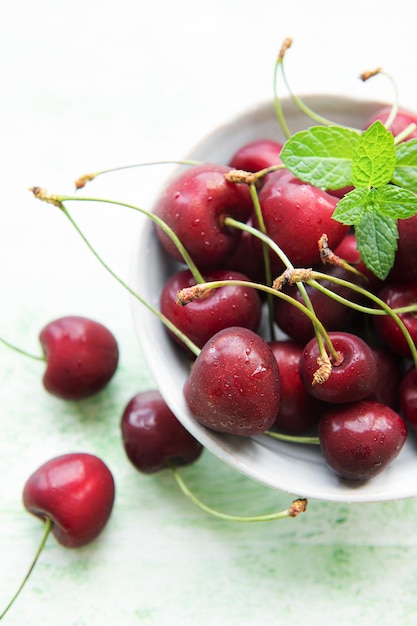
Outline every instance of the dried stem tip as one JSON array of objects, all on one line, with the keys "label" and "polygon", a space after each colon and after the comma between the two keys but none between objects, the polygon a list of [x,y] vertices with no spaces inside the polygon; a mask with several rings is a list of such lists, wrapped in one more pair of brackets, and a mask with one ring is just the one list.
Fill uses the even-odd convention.
[{"label": "dried stem tip", "polygon": [[373,70],[369,70],[364,72],[360,75],[360,79],[364,82],[373,77],[379,74],[383,71],[381,67],[379,67]]},{"label": "dried stem tip", "polygon": [[243,183],[248,185],[255,184],[258,178],[255,173],[248,172],[244,170],[233,169],[225,174],[225,178],[228,182],[235,183]]},{"label": "dried stem tip", "polygon": [[293,40],[291,37],[287,37],[284,41],[281,47],[278,57],[278,61],[282,60],[285,55],[286,51],[290,48],[293,42]]},{"label": "dried stem tip", "polygon": [[312,278],[312,268],[295,268],[291,269],[289,268],[283,272],[280,276],[275,279],[271,287],[277,291],[281,290],[284,285],[289,284],[291,285],[300,282],[306,282]]},{"label": "dried stem tip", "polygon": [[38,199],[58,207],[58,208],[62,208],[62,202],[59,195],[48,193],[47,190],[41,187],[34,186],[29,189],[34,195]]},{"label": "dried stem tip", "polygon": [[306,499],[296,499],[298,500],[294,500],[290,508],[289,509],[289,516],[292,517],[296,517],[301,513],[305,512],[307,508],[308,500]]},{"label": "dried stem tip", "polygon": [[317,359],[318,368],[315,372],[313,378],[312,385],[318,384],[322,384],[327,381],[331,373],[332,367],[330,358],[326,355],[320,356]]},{"label": "dried stem tip", "polygon": [[185,306],[196,299],[200,299],[207,296],[210,292],[211,288],[207,286],[207,284],[202,285],[198,284],[191,287],[183,288],[177,292],[177,304],[181,306]]},{"label": "dried stem tip", "polygon": [[91,181],[95,178],[97,174],[95,173],[93,174],[86,174],[78,178],[75,182],[75,186],[77,190],[83,188],[87,183]]}]

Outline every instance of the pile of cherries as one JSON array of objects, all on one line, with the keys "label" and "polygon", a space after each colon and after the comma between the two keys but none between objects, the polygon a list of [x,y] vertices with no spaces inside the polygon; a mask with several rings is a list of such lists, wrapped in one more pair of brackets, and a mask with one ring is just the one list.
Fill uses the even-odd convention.
[{"label": "pile of cherries", "polygon": [[[161,311],[194,343],[190,350],[176,333],[169,331],[175,341],[191,354],[192,366],[184,387],[185,402],[194,418],[208,429],[239,436],[249,436],[262,434],[299,442],[315,437],[326,463],[342,479],[364,481],[381,472],[402,451],[408,428],[417,429],[417,280],[417,216],[398,221],[399,237],[395,263],[385,280],[378,279],[364,264],[357,249],[354,231],[331,218],[339,200],[347,190],[325,191],[300,180],[280,164],[280,144],[267,138],[240,147],[227,164],[202,163],[179,173],[157,201],[154,212],[178,237],[203,275],[183,266],[183,256],[168,232],[156,224],[156,234],[163,250],[181,264],[178,270],[161,289]],[[416,121],[416,117],[400,109],[392,131],[396,134]],[[270,336],[258,334],[265,300],[269,300]],[[382,109],[367,123],[366,128],[376,119],[385,119],[388,113]],[[254,209],[254,200],[259,203],[261,219]]]},{"label": "pile of cherries", "polygon": [[[155,229],[162,248],[180,264],[178,270],[163,287],[160,299],[160,316],[174,342],[190,356],[190,372],[182,392],[194,418],[209,429],[242,437],[264,434],[297,442],[315,439],[329,467],[343,480],[364,481],[379,473],[400,454],[409,429],[417,430],[417,216],[398,221],[399,237],[395,264],[384,282],[373,275],[359,258],[354,232],[331,217],[344,190],[328,192],[296,179],[280,162],[281,144],[262,138],[240,148],[227,164],[195,163],[180,173],[165,190],[154,207]],[[113,510],[116,483],[108,466],[93,454],[73,452],[47,461],[28,478],[22,494],[26,509],[46,522],[43,544],[50,530],[61,545],[74,548],[92,542],[104,528]],[[100,323],[80,316],[70,316],[52,321],[39,333],[46,367],[43,380],[45,390],[64,400],[80,401],[101,391],[111,380],[118,366],[118,344],[112,333]],[[147,390],[130,399],[121,413],[121,440],[128,459],[139,471],[147,474],[195,462],[203,451],[202,445],[184,429],[157,390]],[[400,110],[391,129],[396,135],[417,118]],[[301,500],[283,515],[294,517],[306,507]],[[259,334],[266,314],[269,322],[269,336]],[[374,117],[384,121],[388,113],[380,110]],[[258,202],[261,212],[253,211]]]}]

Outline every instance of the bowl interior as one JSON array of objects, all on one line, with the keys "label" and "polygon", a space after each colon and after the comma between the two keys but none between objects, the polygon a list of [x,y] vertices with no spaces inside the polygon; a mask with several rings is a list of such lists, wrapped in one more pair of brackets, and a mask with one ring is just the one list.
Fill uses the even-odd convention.
[{"label": "bowl interior", "polygon": [[[203,445],[224,462],[253,479],[273,488],[301,497],[328,501],[351,502],[377,502],[417,496],[417,454],[410,436],[400,455],[383,473],[364,483],[352,483],[339,479],[326,465],[317,446],[300,445],[280,442],[263,435],[250,438],[234,437],[213,432],[198,424],[190,414],[184,401],[182,388],[189,371],[189,362],[168,336],[162,324],[154,314],[135,299],[132,304],[134,323],[146,358],[156,383],[169,406],[180,421]],[[268,138],[284,141],[272,102],[266,102],[226,123],[204,138],[185,158],[226,164],[237,148],[250,140]],[[177,265],[163,253],[154,234],[153,223],[143,218],[132,260],[132,287],[147,301],[159,309],[159,296],[162,285],[175,270]],[[335,122],[361,128],[370,115],[385,103],[356,100],[339,96],[318,95],[302,98],[312,109]],[[291,133],[312,125],[311,121],[289,100],[284,100],[283,109]]]}]

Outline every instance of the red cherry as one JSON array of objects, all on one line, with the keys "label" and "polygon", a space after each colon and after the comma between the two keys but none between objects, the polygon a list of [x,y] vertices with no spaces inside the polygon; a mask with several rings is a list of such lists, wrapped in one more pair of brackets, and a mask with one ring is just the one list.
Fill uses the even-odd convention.
[{"label": "red cherry", "polygon": [[335,254],[353,266],[367,278],[368,282],[367,288],[373,291],[382,286],[382,282],[365,264],[357,247],[357,242],[355,234],[350,232],[342,240],[334,250]]},{"label": "red cherry", "polygon": [[378,374],[376,386],[374,390],[366,399],[378,402],[386,405],[396,411],[399,403],[399,390],[401,378],[401,373],[402,363],[400,357],[387,348],[380,346],[373,346],[372,348],[376,361]]},{"label": "red cherry", "polygon": [[59,543],[65,547],[74,548],[88,544],[96,538],[106,525],[112,510],[115,494],[115,487],[112,474],[105,463],[96,456],[86,453],[70,453],[51,459],[36,470],[28,479],[23,489],[23,504],[30,513],[44,520],[49,517],[53,522],[51,531]]},{"label": "red cherry", "polygon": [[[398,111],[394,120],[390,127],[390,131],[396,136],[404,130],[411,124],[413,123],[417,124],[417,115],[410,111],[400,108]],[[384,124],[385,124],[391,112],[391,107],[387,106],[382,108],[369,118],[364,127],[366,129],[379,119]],[[407,137],[407,139],[417,138],[417,128]]]},{"label": "red cherry", "polygon": [[249,329],[233,327],[222,330],[211,338],[203,348],[194,363],[184,387],[184,396],[190,411],[198,422],[213,430],[241,436],[247,436],[259,434],[268,429],[274,422],[278,413],[280,402],[280,382],[278,365],[270,347],[261,337]]},{"label": "red cherry", "polygon": [[[401,329],[393,318],[389,315],[373,316],[373,325],[378,335],[387,347],[400,356],[411,357],[411,351],[409,346]],[[417,303],[417,285],[405,283],[388,283],[379,291],[378,296],[393,309],[415,304]],[[417,344],[417,317],[415,312],[398,314],[400,318],[407,329],[414,343]]]},{"label": "red cherry", "polygon": [[122,440],[126,454],[133,465],[141,472],[151,474],[167,468],[171,465],[180,466],[189,464],[197,460],[203,449],[202,445],[184,428],[169,408],[158,390],[148,390],[136,394],[128,403],[123,411],[121,423]]},{"label": "red cherry", "polygon": [[318,368],[318,359],[320,355],[318,344],[316,338],[311,339],[304,349],[300,359],[299,368],[300,376],[307,391],[320,400],[333,403],[341,403],[352,402],[364,399],[375,390],[378,375],[375,357],[371,348],[358,336],[345,332],[330,332],[329,336],[334,347],[341,358],[340,364],[333,364],[329,377],[325,382],[313,384],[314,375]]},{"label": "red cherry", "polygon": [[407,423],[413,430],[417,430],[417,371],[414,365],[408,369],[401,381],[399,390],[400,408],[403,416]]},{"label": "red cherry", "polygon": [[[284,252],[295,267],[310,267],[320,263],[319,240],[323,234],[327,235],[330,249],[334,249],[348,232],[348,227],[333,220],[332,216],[338,202],[337,198],[307,183],[302,182],[296,178],[286,169],[269,174],[259,193],[259,199],[267,233]],[[282,264],[274,253],[271,257],[273,271],[278,274],[282,269]],[[254,217],[254,226],[258,225]]]},{"label": "red cherry", "polygon": [[233,155],[229,162],[229,166],[235,169],[243,170],[249,172],[257,172],[266,168],[277,165],[282,163],[280,156],[279,156],[282,148],[282,144],[270,139],[258,139],[245,144],[238,149]]},{"label": "red cherry", "polygon": [[41,332],[39,338],[45,354],[47,365],[43,380],[45,389],[59,398],[70,400],[76,400],[88,397],[103,389],[113,376],[117,367],[119,354],[117,343],[112,333],[103,325],[90,319],[79,316],[67,316],[53,321],[46,325]]},{"label": "red cherry", "polygon": [[[354,310],[343,303],[338,302],[310,285],[306,285],[306,290],[317,317],[328,331],[343,330],[351,323],[355,316]],[[299,343],[304,344],[314,337],[314,326],[310,319],[290,302],[277,298],[274,310],[275,321],[280,329],[290,337]],[[333,277],[349,281],[356,285],[363,286],[363,280],[348,270],[338,266],[328,265],[319,267],[319,271]],[[320,284],[340,296],[354,302],[359,300],[357,293],[348,287],[338,285],[330,280],[322,279]],[[285,285],[282,291],[304,305],[303,296],[296,285]]]},{"label": "red cherry", "polygon": [[[211,164],[203,164],[191,168],[180,174],[167,188],[156,203],[154,213],[174,231],[200,269],[217,268],[221,266],[222,262],[235,249],[241,234],[237,229],[225,228],[223,224],[225,217],[230,216],[245,222],[254,210],[248,187],[244,184],[237,184],[226,181],[225,174],[233,168]],[[165,250],[175,259],[182,261],[182,257],[172,240],[156,225],[156,233]]]},{"label": "red cherry", "polygon": [[291,434],[299,434],[308,430],[317,423],[323,409],[323,403],[314,398],[306,391],[299,374],[299,361],[303,348],[293,340],[286,340],[282,341],[273,341],[269,344],[278,363],[281,383],[281,398],[279,411],[273,426],[280,432]]},{"label": "red cherry", "polygon": [[[163,287],[160,298],[160,311],[181,331],[196,345],[201,348],[215,333],[229,326],[242,326],[257,331],[261,320],[262,308],[261,299],[256,289],[242,286],[230,285],[211,290],[207,296],[195,300],[184,306],[177,305],[177,294],[180,289],[195,286],[195,280],[189,270],[181,270],[170,277]],[[241,280],[250,280],[245,276],[237,272],[223,270],[213,271],[204,275],[206,281]],[[170,333],[177,343],[185,348],[183,342],[174,334]]]},{"label": "red cherry", "polygon": [[397,221],[398,231],[398,245],[393,266],[388,277],[387,281],[392,282],[398,282],[417,283],[417,214],[407,219],[401,219]]},{"label": "red cherry", "polygon": [[319,436],[322,453],[329,466],[342,478],[352,480],[366,480],[379,473],[398,456],[405,442],[407,434],[405,423],[397,413],[385,405],[376,402],[362,401],[331,408],[322,417],[319,424]]}]

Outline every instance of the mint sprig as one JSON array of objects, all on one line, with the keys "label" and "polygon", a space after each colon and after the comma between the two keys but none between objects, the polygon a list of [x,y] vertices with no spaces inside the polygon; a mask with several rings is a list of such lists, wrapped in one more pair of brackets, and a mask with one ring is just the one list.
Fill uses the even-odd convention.
[{"label": "mint sprig", "polygon": [[280,156],[284,164],[296,177],[317,187],[329,189],[337,189],[351,184],[352,176],[352,153],[360,138],[360,133],[347,128],[336,126],[314,126],[307,130],[297,132],[289,138],[282,148]]},{"label": "mint sprig", "polygon": [[332,218],[342,223],[354,227],[358,249],[365,264],[380,279],[385,279],[394,263],[398,237],[397,220],[410,218],[417,213],[417,139],[410,140],[396,146],[394,136],[380,121],[376,121],[366,130],[362,132],[339,126],[315,126],[295,134],[288,139],[280,154],[285,167],[301,180],[324,189],[336,189],[348,186],[354,187],[338,203]]}]

